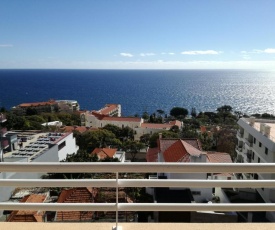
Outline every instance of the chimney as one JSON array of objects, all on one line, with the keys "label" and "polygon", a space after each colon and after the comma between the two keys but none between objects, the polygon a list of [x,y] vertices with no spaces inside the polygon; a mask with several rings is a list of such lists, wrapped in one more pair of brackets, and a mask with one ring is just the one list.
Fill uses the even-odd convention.
[{"label": "chimney", "polygon": [[249,124],[252,126],[254,126],[255,121],[255,117],[250,117],[249,120]]},{"label": "chimney", "polygon": [[159,139],[162,139],[162,133],[159,133]]},{"label": "chimney", "polygon": [[264,134],[265,136],[269,137],[270,135],[270,131],[271,127],[267,125],[265,125]]}]

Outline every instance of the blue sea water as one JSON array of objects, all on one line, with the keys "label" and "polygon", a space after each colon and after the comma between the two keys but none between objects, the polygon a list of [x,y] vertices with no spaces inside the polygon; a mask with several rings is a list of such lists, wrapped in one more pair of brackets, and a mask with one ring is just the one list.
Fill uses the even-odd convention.
[{"label": "blue sea water", "polygon": [[244,112],[248,114],[265,112],[275,114],[275,72],[261,71],[227,70],[0,70],[0,87],[1,91],[0,102],[0,107],[5,106],[8,110],[13,106],[26,102],[31,102],[46,101],[50,99],[74,99],[78,101],[82,109],[90,110],[99,108],[108,103],[118,103],[122,105],[122,113],[126,116],[137,114],[141,115],[145,111],[152,113],[158,109],[162,109],[167,113],[175,106],[185,107],[190,110],[193,106],[198,111],[215,111],[217,107],[227,104],[232,106],[236,110]]}]

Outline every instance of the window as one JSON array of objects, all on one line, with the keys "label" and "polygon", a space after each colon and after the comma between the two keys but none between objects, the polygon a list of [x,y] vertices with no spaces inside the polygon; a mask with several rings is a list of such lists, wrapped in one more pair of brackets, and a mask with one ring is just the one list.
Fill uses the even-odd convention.
[{"label": "window", "polygon": [[254,174],[254,179],[257,180],[258,180],[258,174]]},{"label": "window", "polygon": [[253,138],[253,142],[255,145],[256,141],[256,138]]},{"label": "window", "polygon": [[260,141],[259,143],[259,147],[262,147],[262,143]]},{"label": "window", "polygon": [[268,155],[268,149],[269,148],[265,147],[265,154]]},{"label": "window", "polygon": [[260,158],[258,156],[258,163],[260,163]]},{"label": "window", "polygon": [[253,151],[252,154],[252,159],[254,160],[255,153]]},{"label": "window", "polygon": [[64,141],[59,145],[58,146],[58,151],[65,147],[66,145],[66,141]]}]

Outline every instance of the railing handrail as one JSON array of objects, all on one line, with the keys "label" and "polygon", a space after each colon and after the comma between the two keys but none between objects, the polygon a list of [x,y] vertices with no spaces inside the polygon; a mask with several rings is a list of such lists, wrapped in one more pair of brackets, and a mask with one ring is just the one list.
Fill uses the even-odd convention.
[{"label": "railing handrail", "polygon": [[18,163],[8,162],[0,162],[0,171],[5,172],[45,172],[52,173],[91,173],[95,172],[100,173],[116,173],[114,172],[123,173],[160,173],[164,172],[177,173],[242,173],[275,173],[275,163],[206,163],[139,163],[115,163],[111,162],[103,163],[56,163],[50,163],[48,162],[44,163],[37,162],[27,163],[23,162]]},{"label": "railing handrail", "polygon": [[116,163],[111,162],[103,163],[94,162],[84,163],[64,163],[36,162],[28,163],[22,162],[18,163],[10,162],[0,162],[0,172],[43,172],[58,173],[85,173],[104,172],[115,173],[117,179],[68,179],[64,180],[52,179],[0,179],[0,186],[39,187],[116,187],[116,203],[32,203],[22,203],[0,202],[0,209],[5,210],[34,210],[57,211],[116,211],[116,227],[118,222],[118,211],[221,211],[225,211],[229,212],[234,211],[275,211],[275,203],[248,203],[243,204],[213,203],[154,203],[118,203],[118,192],[120,187],[143,187],[206,188],[216,187],[229,188],[275,188],[275,180],[209,180],[151,179],[119,179],[119,175],[125,173],[149,172],[158,173],[257,173],[275,173],[275,163]]},{"label": "railing handrail", "polygon": [[195,179],[197,180],[175,179],[169,179],[165,180],[161,179],[103,179],[0,179],[0,187],[7,186],[32,187],[114,187],[118,186],[119,188],[130,187],[181,187],[204,188],[220,187],[227,188],[233,188],[231,187],[240,188],[275,188],[275,180],[254,180],[256,181],[248,180],[203,180]]}]

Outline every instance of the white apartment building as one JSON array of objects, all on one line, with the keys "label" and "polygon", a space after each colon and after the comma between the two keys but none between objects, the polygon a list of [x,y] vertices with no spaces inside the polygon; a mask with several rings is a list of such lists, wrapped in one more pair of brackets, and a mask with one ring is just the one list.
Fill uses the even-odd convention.
[{"label": "white apartment building", "polygon": [[[241,163],[275,163],[275,120],[256,119],[253,117],[249,118],[242,118],[238,120],[239,129],[237,133],[237,137],[238,141],[236,148],[237,156],[236,162]],[[264,180],[275,179],[275,174],[272,174],[243,173],[245,174],[236,174],[236,179],[249,179]],[[261,196],[265,202],[269,203],[271,202],[275,202],[275,188],[267,188],[263,189],[259,188],[257,191]],[[275,213],[271,212],[268,212],[266,217],[270,220],[275,221]]]},{"label": "white apartment building", "polygon": [[[21,148],[8,153],[4,154],[4,162],[28,162],[32,165],[32,162],[58,162],[66,159],[67,156],[77,152],[79,148],[76,144],[75,139],[72,133],[38,133],[40,134],[31,135],[28,137],[26,142],[23,142],[23,146]],[[41,176],[47,173],[36,173],[20,172],[22,173],[14,172],[0,172],[0,179],[20,179],[24,178],[27,179],[40,179]],[[15,187],[0,187],[0,202],[7,201],[10,197]],[[2,211],[0,211],[0,216],[2,215]]]}]

